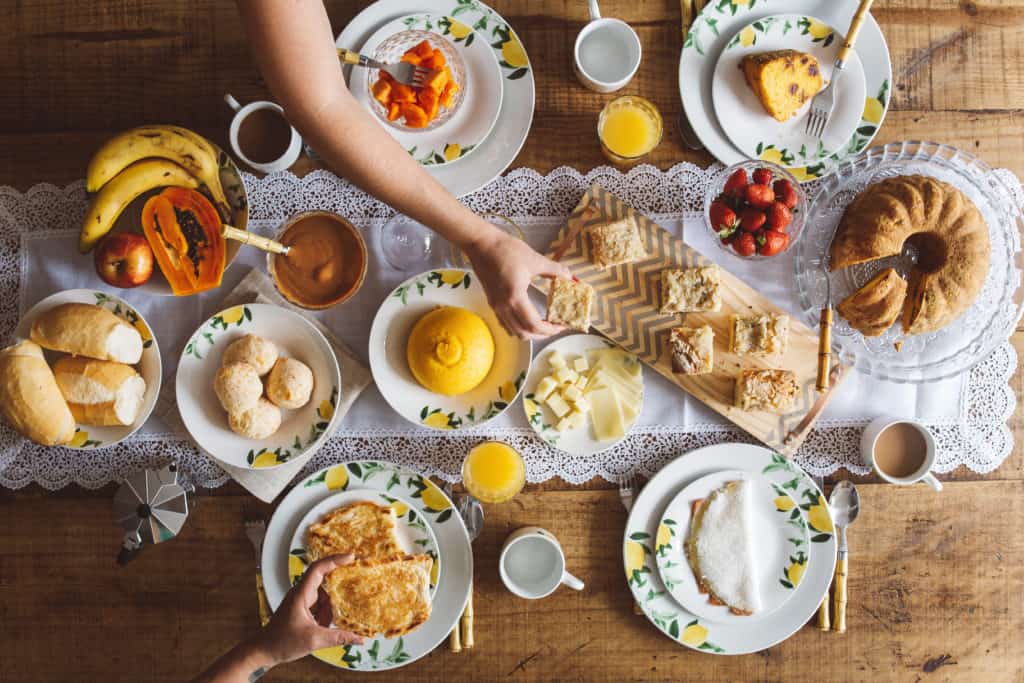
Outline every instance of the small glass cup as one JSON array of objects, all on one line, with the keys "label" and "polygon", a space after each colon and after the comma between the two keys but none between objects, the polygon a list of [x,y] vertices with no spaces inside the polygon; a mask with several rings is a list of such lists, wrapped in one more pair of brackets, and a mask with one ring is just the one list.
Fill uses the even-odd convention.
[{"label": "small glass cup", "polygon": [[[633,165],[656,148],[663,138],[663,121],[660,113],[653,103],[641,97],[628,95],[616,98],[607,103],[599,115],[598,124],[598,135],[605,156],[616,165]],[[632,123],[643,123],[650,126],[647,138],[635,146],[623,147],[618,140],[610,142],[608,137],[614,137],[613,131],[608,125],[629,125],[630,122],[622,121],[621,116],[630,110],[637,112],[640,117]]]},{"label": "small glass cup", "polygon": [[433,231],[417,221],[402,214],[396,214],[381,227],[381,250],[386,261],[394,269],[403,272],[419,269],[428,261],[431,253],[434,236]]},{"label": "small glass cup", "polygon": [[470,495],[484,503],[504,503],[515,497],[525,485],[525,464],[520,454],[512,447],[502,442],[494,441],[485,441],[472,448],[464,460],[462,470],[463,483]]}]

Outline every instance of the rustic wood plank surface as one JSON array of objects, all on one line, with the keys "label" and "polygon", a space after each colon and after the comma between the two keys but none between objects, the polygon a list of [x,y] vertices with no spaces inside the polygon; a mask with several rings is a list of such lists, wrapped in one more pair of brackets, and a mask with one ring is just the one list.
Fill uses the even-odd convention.
[{"label": "rustic wood plank surface", "polygon": [[[619,552],[624,515],[615,491],[602,481],[571,489],[556,480],[532,487],[510,504],[488,507],[488,525],[475,547],[477,648],[457,656],[440,649],[421,662],[388,675],[389,680],[554,680],[585,681],[673,680],[1021,680],[1024,676],[1024,545],[1017,529],[1024,513],[1024,420],[1018,411],[1011,420],[1016,451],[998,470],[985,476],[959,470],[943,494],[868,483],[863,487],[864,512],[852,534],[850,632],[841,636],[806,628],[791,639],[758,655],[719,659],[675,646],[632,612]],[[257,627],[250,549],[241,532],[242,504],[252,500],[232,484],[202,499],[181,537],[119,570],[112,560],[120,538],[110,519],[111,489],[0,492],[0,681],[181,681]],[[230,1],[130,0],[118,3],[68,3],[61,0],[0,2],[0,183],[24,189],[38,182],[69,183],[81,177],[86,161],[99,142],[121,128],[163,120],[188,125],[224,143],[229,115],[220,98],[228,90],[243,100],[266,97]],[[934,139],[973,151],[991,163],[1024,175],[1024,0],[877,0],[873,11],[890,43],[895,85],[891,110],[877,140]],[[537,109],[531,134],[515,164],[546,171],[566,163],[583,170],[604,163],[594,135],[597,113],[607,98],[577,87],[571,72],[572,41],[585,20],[585,3],[573,0],[492,0],[519,33],[537,69]],[[711,157],[685,150],[671,124],[680,108],[675,82],[679,46],[679,3],[674,0],[603,0],[603,13],[624,18],[638,30],[646,52],[639,74],[625,92],[642,94],[658,104],[669,123],[665,140],[649,160],[664,169],[684,159],[706,166]],[[531,522],[545,526],[563,539],[571,568],[589,584],[583,594],[562,591],[536,604],[511,597],[500,585],[495,567],[499,545],[509,530]],[[343,675],[309,659],[275,670],[266,681],[333,680]],[[365,3],[341,0],[326,3],[335,27],[341,28]],[[1016,393],[1024,392],[1024,371],[1011,380]],[[1024,353],[1024,331],[1017,331],[1013,345]]]}]

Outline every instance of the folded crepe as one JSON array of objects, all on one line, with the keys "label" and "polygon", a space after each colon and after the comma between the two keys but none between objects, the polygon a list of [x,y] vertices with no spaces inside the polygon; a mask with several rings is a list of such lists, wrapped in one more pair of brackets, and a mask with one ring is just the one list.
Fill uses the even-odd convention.
[{"label": "folded crepe", "polygon": [[381,559],[403,554],[395,532],[395,514],[391,507],[378,505],[368,501],[360,501],[332,511],[307,529],[307,551],[311,561],[337,554],[352,554],[361,559]]},{"label": "folded crepe", "polygon": [[400,555],[388,558],[362,559],[336,569],[326,576],[323,585],[330,599],[334,625],[367,638],[378,636],[395,637],[409,633],[427,620],[432,612],[429,591],[432,560],[428,555]]},{"label": "folded crepe", "polygon": [[753,493],[751,481],[731,481],[694,505],[694,513],[686,545],[688,559],[702,591],[709,593],[712,601],[729,607],[732,612],[739,615],[752,615],[761,609],[762,605],[753,554]]}]

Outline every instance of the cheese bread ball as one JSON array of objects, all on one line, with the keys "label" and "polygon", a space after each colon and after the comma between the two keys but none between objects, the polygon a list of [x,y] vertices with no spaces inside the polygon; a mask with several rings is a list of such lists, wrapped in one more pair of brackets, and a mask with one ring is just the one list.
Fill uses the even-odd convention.
[{"label": "cheese bread ball", "polygon": [[229,425],[232,431],[244,437],[251,439],[264,439],[274,434],[281,425],[281,410],[265,398],[260,397],[254,407],[242,412],[229,414]]},{"label": "cheese bread ball", "polygon": [[314,385],[313,375],[309,367],[300,361],[289,358],[279,358],[270,372],[266,388],[268,398],[280,408],[293,409],[300,408],[309,401]]},{"label": "cheese bread ball", "polygon": [[279,357],[278,349],[273,342],[252,334],[248,334],[231,343],[224,352],[222,363],[244,362],[252,366],[261,377],[269,372]]},{"label": "cheese bread ball", "polygon": [[214,382],[214,391],[224,409],[229,413],[241,413],[254,407],[263,393],[263,385],[255,368],[247,363],[235,362],[225,364],[218,370]]}]

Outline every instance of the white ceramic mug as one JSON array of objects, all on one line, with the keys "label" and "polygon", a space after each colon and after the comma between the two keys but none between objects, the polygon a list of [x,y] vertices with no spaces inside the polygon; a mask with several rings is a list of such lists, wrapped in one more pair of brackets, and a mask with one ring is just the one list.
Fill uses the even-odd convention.
[{"label": "white ceramic mug", "polygon": [[[883,415],[873,420],[865,429],[862,435],[860,444],[861,456],[864,463],[872,468],[883,480],[896,485],[910,485],[923,481],[937,491],[941,491],[943,487],[941,483],[931,472],[936,459],[936,446],[934,438],[928,429],[923,425],[911,419]],[[911,425],[922,435],[926,444],[926,455],[921,465],[916,472],[906,477],[895,477],[888,474],[878,467],[875,457],[875,447],[881,433],[889,427],[901,423]]]},{"label": "white ceramic mug", "polygon": [[611,18],[602,18],[596,0],[589,0],[589,10],[590,20],[578,34],[574,48],[574,69],[578,79],[585,87],[600,93],[612,93],[626,86],[635,74],[640,64],[642,53],[640,41],[635,31],[622,20]]},{"label": "white ceramic mug", "polygon": [[563,584],[575,590],[583,590],[584,583],[565,570],[565,555],[557,539],[543,528],[530,526],[518,529],[508,536],[503,545],[499,559],[499,570],[502,581],[510,591],[521,598],[538,599],[550,595],[558,586]]},{"label": "white ceramic mug", "polygon": [[265,109],[274,109],[284,118],[284,111],[282,107],[275,103],[268,101],[255,101],[243,106],[230,94],[225,94],[224,101],[236,112],[231,122],[229,130],[229,141],[233,152],[240,160],[253,169],[263,173],[271,173],[288,169],[296,162],[302,150],[302,140],[295,128],[290,126],[291,134],[289,144],[284,153],[278,158],[272,161],[264,163],[257,163],[248,158],[240,147],[238,140],[239,129],[242,123],[249,115],[258,110]]}]

